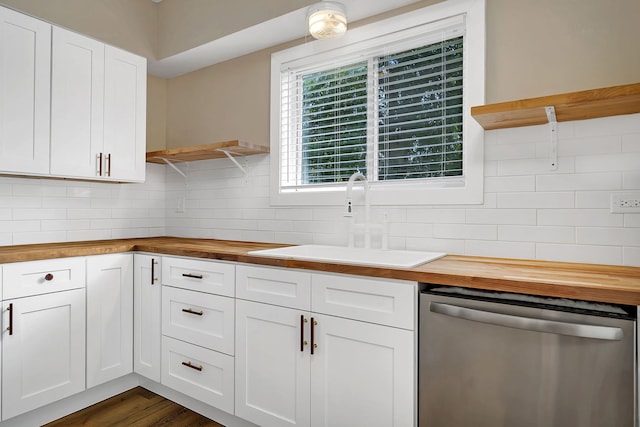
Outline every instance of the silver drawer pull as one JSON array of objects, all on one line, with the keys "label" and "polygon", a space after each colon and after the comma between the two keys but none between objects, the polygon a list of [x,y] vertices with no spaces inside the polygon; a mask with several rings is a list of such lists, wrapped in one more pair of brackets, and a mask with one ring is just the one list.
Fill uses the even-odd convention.
[{"label": "silver drawer pull", "polygon": [[204,312],[202,311],[200,311],[196,312],[190,308],[188,309],[182,309],[183,312],[196,315],[198,316],[202,316]]},{"label": "silver drawer pull", "polygon": [[188,362],[182,362],[182,366],[183,365],[192,369],[199,371],[199,372],[203,370],[203,366],[201,365],[197,365],[199,366],[193,365],[190,361]]},{"label": "silver drawer pull", "polygon": [[198,279],[203,279],[203,275],[197,275],[189,273],[183,273],[182,276],[184,277]]}]

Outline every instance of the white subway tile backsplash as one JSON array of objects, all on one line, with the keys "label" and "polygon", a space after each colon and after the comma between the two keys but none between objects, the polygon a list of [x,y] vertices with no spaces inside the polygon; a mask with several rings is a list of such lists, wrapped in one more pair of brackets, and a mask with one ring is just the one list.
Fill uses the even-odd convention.
[{"label": "white subway tile backsplash", "polygon": [[425,238],[420,238],[408,237],[406,239],[406,243],[404,247],[398,246],[393,246],[394,248],[412,250],[434,252],[441,252],[449,254],[465,254],[465,241],[460,239],[447,239]]},{"label": "white subway tile backsplash", "polygon": [[[543,125],[485,132],[485,192],[483,205],[373,206],[373,221],[380,222],[384,213],[389,217],[390,248],[417,250],[441,251],[445,253],[614,264],[640,265],[640,214],[610,214],[609,209],[610,192],[640,189],[640,114],[607,118],[559,123],[558,170],[551,170],[549,162],[549,126]],[[349,220],[343,217],[342,206],[271,207],[269,199],[270,164],[268,154],[240,158],[248,171],[246,176],[227,159],[221,159],[183,163],[178,166],[188,174],[187,180],[165,165],[148,164],[145,184],[125,184],[0,177],[0,245],[167,235],[302,244],[307,243],[345,245]],[[178,202],[185,197],[186,212],[176,212]],[[361,197],[355,205],[359,218],[363,211]]]},{"label": "white subway tile backsplash", "polygon": [[526,175],[532,175],[554,173],[575,173],[575,157],[558,157],[557,170],[552,170],[550,166],[550,160],[545,157],[540,158],[524,159],[520,160],[498,161],[497,170],[497,176],[511,176],[515,175],[519,176]]},{"label": "white subway tile backsplash", "polygon": [[498,239],[498,225],[485,225],[463,224],[435,224],[433,227],[433,237],[445,239],[490,240],[494,240]]},{"label": "white subway tile backsplash", "polygon": [[576,231],[574,227],[546,226],[532,226],[510,225],[498,225],[498,240],[503,241],[541,242],[556,243],[575,243]]},{"label": "white subway tile backsplash", "polygon": [[571,192],[535,192],[531,193],[502,193],[498,194],[498,208],[573,208],[575,203],[575,195]]},{"label": "white subway tile backsplash", "polygon": [[541,260],[588,263],[621,265],[623,260],[622,255],[622,247],[618,246],[599,246],[579,244],[572,245],[568,244],[536,243],[536,259]]},{"label": "white subway tile backsplash", "polygon": [[406,221],[410,223],[465,223],[465,209],[459,208],[442,208],[435,207],[431,208],[407,208]]},{"label": "white subway tile backsplash", "polygon": [[485,193],[506,192],[530,192],[536,190],[536,180],[534,176],[526,175],[528,176],[507,176],[485,177]]},{"label": "white subway tile backsplash", "polygon": [[628,134],[622,136],[622,152],[640,152],[640,132],[635,134]]},{"label": "white subway tile backsplash", "polygon": [[621,115],[587,120],[575,121],[575,133],[576,137],[589,137],[599,135],[621,135],[640,132],[640,114],[630,114],[628,115]]},{"label": "white subway tile backsplash", "polygon": [[640,267],[640,247],[623,247],[623,265],[630,266]]},{"label": "white subway tile backsplash", "polygon": [[578,226],[611,227],[619,227],[623,225],[623,214],[614,214],[610,213],[609,209],[540,209],[538,212],[538,225],[549,226]]},{"label": "white subway tile backsplash", "polygon": [[580,156],[576,156],[576,172],[582,173],[599,172],[617,171],[621,172],[626,171],[637,171],[640,164],[640,152],[631,152],[629,153],[622,153]]},{"label": "white subway tile backsplash", "polygon": [[535,190],[540,192],[549,191],[571,191],[594,190],[618,190],[622,188],[622,174],[619,172],[609,172],[605,173],[562,174],[546,175],[538,175],[536,178]]},{"label": "white subway tile backsplash", "polygon": [[43,242],[50,242],[65,241],[67,236],[66,231],[38,231],[26,232],[14,231],[12,244],[15,245],[34,244]]},{"label": "white subway tile backsplash", "polygon": [[609,227],[605,228],[601,227],[577,227],[577,243],[588,245],[601,245],[624,246],[640,246],[640,228],[617,228]]},{"label": "white subway tile backsplash", "polygon": [[[601,136],[567,139],[560,140],[557,147],[558,155],[562,157],[583,155],[604,154],[622,152],[622,142],[623,138],[619,135],[603,135]],[[549,141],[537,145],[539,158],[549,152]]]},{"label": "white subway tile backsplash", "polygon": [[627,227],[635,227],[640,228],[640,213],[631,213],[629,214],[624,214],[624,226]]},{"label": "white subway tile backsplash", "polygon": [[510,258],[535,259],[535,243],[531,242],[516,242],[494,241],[467,240],[465,243],[465,255]]},{"label": "white subway tile backsplash", "polygon": [[640,189],[640,171],[635,171],[631,172],[625,172],[623,175],[623,189],[627,190],[630,189]]},{"label": "white subway tile backsplash", "polygon": [[575,207],[579,209],[586,208],[594,208],[596,209],[603,208],[609,209],[610,205],[610,191],[576,191],[576,203]]},{"label": "white subway tile backsplash", "polygon": [[536,224],[536,209],[467,209],[466,214],[466,222],[469,224],[509,224],[532,225]]}]

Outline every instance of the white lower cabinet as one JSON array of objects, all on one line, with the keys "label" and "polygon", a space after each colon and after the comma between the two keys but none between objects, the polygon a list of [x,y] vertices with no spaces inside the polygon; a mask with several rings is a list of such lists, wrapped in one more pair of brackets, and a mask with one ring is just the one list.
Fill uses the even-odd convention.
[{"label": "white lower cabinet", "polygon": [[134,319],[134,339],[133,360],[135,372],[157,382],[161,382],[161,324],[162,320],[161,311],[161,256],[141,254],[134,254],[134,307],[133,311]]},{"label": "white lower cabinet", "polygon": [[[416,283],[335,275],[297,272],[301,277],[296,287],[312,286],[310,305],[324,313],[263,303],[257,295],[255,301],[236,300],[236,415],[264,427],[297,426],[348,427],[412,427],[415,422],[415,337],[413,321],[404,329],[387,325],[406,324],[406,313],[413,317],[417,292]],[[291,271],[249,266],[250,275],[243,271],[245,267],[239,265],[237,269],[238,289],[242,288],[242,277],[258,277],[262,268],[266,273],[261,281],[263,289],[269,289],[264,280],[273,280],[276,288],[284,279],[278,277],[278,270],[286,277]],[[349,313],[358,320],[331,315]],[[354,290],[350,289],[349,282],[353,282]],[[301,294],[310,294],[302,289]]]},{"label": "white lower cabinet", "polygon": [[414,335],[411,331],[330,316],[319,315],[315,318],[315,341],[318,346],[311,357],[311,425],[327,427],[371,427],[414,426]]},{"label": "white lower cabinet", "polygon": [[236,300],[236,400],[235,415],[263,427],[282,426],[308,426],[310,419],[310,386],[309,341],[308,326],[310,317],[308,312],[256,302]]},{"label": "white lower cabinet", "polygon": [[92,387],[122,376],[132,372],[133,366],[133,254],[110,254],[87,257],[87,387]]},{"label": "white lower cabinet", "polygon": [[84,390],[85,386],[85,289],[76,289],[66,291],[9,300],[3,302],[3,324],[7,325],[2,337],[2,410],[3,420],[10,418]]},{"label": "white lower cabinet", "polygon": [[233,414],[234,406],[234,358],[228,355],[172,338],[163,335],[162,340],[162,384],[229,413]]},{"label": "white lower cabinet", "polygon": [[167,386],[231,414],[234,414],[234,403],[235,301],[233,297],[235,293],[235,264],[223,262],[209,261],[170,257],[162,257],[162,326],[161,383]]}]

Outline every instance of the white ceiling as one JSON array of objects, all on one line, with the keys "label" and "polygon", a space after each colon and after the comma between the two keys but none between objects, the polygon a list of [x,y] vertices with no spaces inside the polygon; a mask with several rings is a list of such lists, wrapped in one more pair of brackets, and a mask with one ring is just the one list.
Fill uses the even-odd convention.
[{"label": "white ceiling", "polygon": [[[148,60],[148,72],[156,77],[171,78],[240,56],[306,36],[306,13],[306,7],[220,38],[170,57],[159,60]],[[347,16],[350,23],[410,4],[414,3],[418,0],[340,0],[347,7]]]}]

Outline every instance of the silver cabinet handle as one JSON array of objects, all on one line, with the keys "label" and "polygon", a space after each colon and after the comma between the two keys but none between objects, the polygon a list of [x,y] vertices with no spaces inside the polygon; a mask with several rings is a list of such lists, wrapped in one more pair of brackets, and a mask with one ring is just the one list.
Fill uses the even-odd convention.
[{"label": "silver cabinet handle", "polygon": [[590,325],[524,317],[469,308],[444,303],[430,302],[430,312],[442,314],[467,320],[500,326],[555,334],[597,339],[618,341],[623,338],[623,332],[621,328],[604,326]]}]

